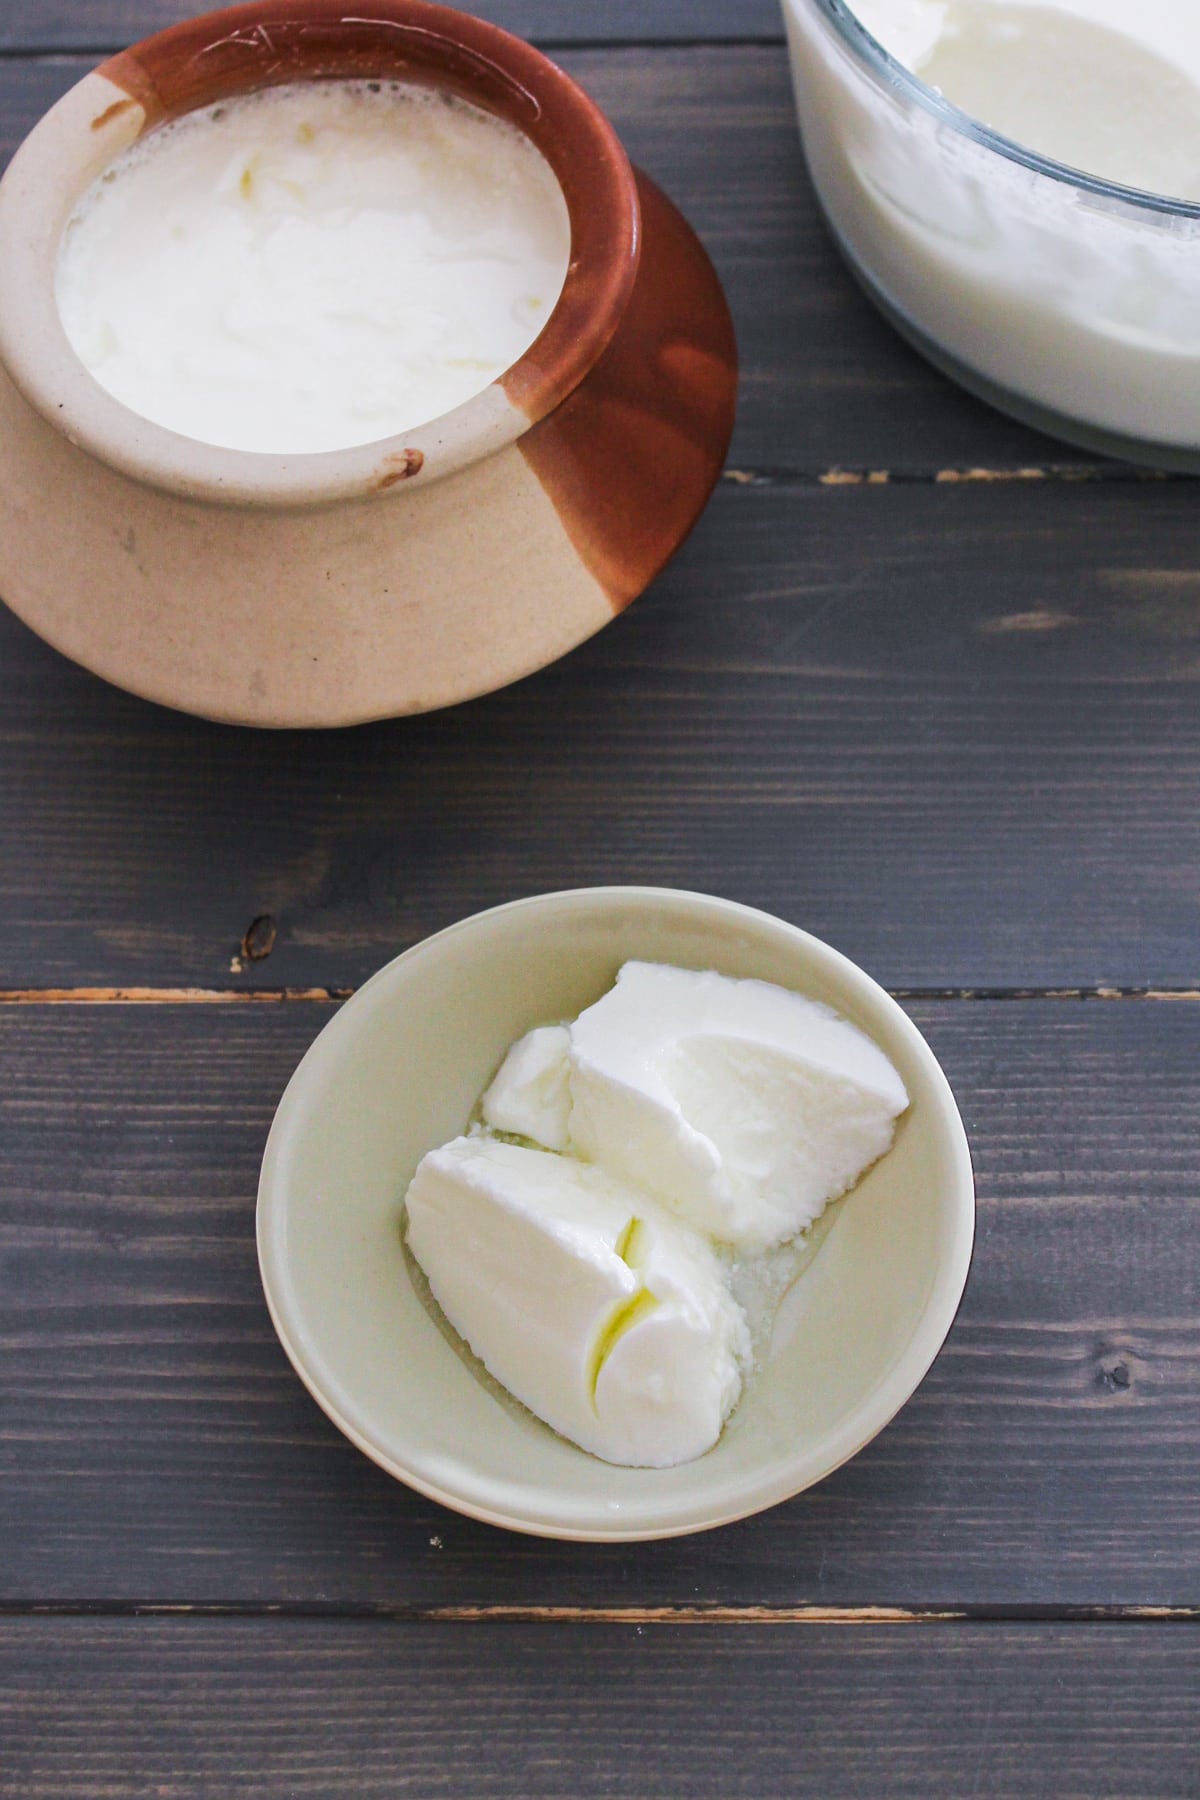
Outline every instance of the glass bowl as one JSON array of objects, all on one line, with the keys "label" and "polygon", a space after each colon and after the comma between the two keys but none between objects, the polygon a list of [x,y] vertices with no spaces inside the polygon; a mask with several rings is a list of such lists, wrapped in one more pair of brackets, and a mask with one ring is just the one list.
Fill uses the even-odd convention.
[{"label": "glass bowl", "polygon": [[838,245],[861,285],[903,336],[962,385],[1024,422],[1089,449],[1162,468],[1200,472],[1200,206],[1093,178],[1021,147],[961,111],[890,56],[841,0],[783,0],[801,131],[816,192]]}]

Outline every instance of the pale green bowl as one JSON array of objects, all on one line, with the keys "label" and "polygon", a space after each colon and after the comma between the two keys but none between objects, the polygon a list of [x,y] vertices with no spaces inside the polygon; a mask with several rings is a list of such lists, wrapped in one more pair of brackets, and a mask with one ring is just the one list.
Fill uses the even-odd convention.
[{"label": "pale green bowl", "polygon": [[[258,1255],[270,1313],[288,1356],[315,1399],[353,1443],[400,1480],[452,1508],[498,1525],[551,1537],[614,1541],[671,1536],[723,1524],[782,1501],[829,1474],[875,1437],[916,1389],[950,1329],[965,1286],[973,1243],[974,1191],[968,1144],[950,1088],[928,1046],[901,1009],[853,963],[796,927],[730,901],[673,890],[613,886],[525,898],[468,919],[421,943],[383,968],[335,1016],[304,1057],[279,1106],[265,1153],[258,1198]],[[696,1462],[663,1471],[612,1467],[569,1445],[494,1387],[424,1300],[401,1243],[401,1197],[422,1153],[459,1132],[510,1042],[536,1024],[568,1018],[599,997],[630,957],[765,978],[829,1003],[870,1034],[898,1066],[912,1099],[893,1148],[846,1200],[815,1258],[783,1303],[769,1349],[716,1447]]]}]

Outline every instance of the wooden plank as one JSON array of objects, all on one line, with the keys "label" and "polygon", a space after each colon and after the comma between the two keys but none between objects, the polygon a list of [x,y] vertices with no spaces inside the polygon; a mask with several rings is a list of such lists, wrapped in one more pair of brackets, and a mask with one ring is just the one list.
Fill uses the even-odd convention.
[{"label": "wooden plank", "polygon": [[428,1628],[345,1621],[6,1621],[0,1627],[1,1794],[8,1800],[109,1800],[182,1793],[199,1800],[337,1795],[533,1800],[850,1800],[883,1793],[900,1800],[985,1794],[992,1800],[1182,1800],[1196,1793],[1200,1723],[1200,1641],[1195,1633],[1122,1627],[905,1628],[860,1632],[789,1627],[674,1629],[515,1627]]},{"label": "wooden plank", "polygon": [[[634,156],[656,176],[698,227],[723,276],[737,323],[742,363],[742,401],[731,459],[735,466],[821,470],[836,466],[929,472],[947,466],[1087,465],[1094,460],[1024,429],[967,396],[915,355],[877,315],[847,274],[820,220],[801,157],[783,48],[727,48],[564,52],[559,58],[609,112]],[[84,60],[0,64],[0,153],[8,154],[44,109],[88,66]]]},{"label": "wooden plank", "polygon": [[718,1534],[604,1551],[507,1535],[450,1514],[393,1482],[342,1439],[303,1391],[274,1339],[259,1288],[252,1232],[257,1166],[274,1102],[328,1006],[0,1007],[0,1120],[5,1172],[0,1199],[0,1602],[225,1602],[376,1607],[787,1606],[852,1607],[1192,1606],[1200,1551],[1194,1432],[1200,1393],[1200,1216],[1194,1180],[1200,1146],[1200,1002],[1014,1002],[928,1004],[914,1009],[957,1090],[973,1146],[980,1192],[979,1242],[965,1303],[945,1350],[913,1402],[862,1456],[805,1496]]},{"label": "wooden plank", "polygon": [[[1189,484],[743,488],[727,482],[691,542],[648,597],[563,663],[501,694],[449,712],[342,733],[270,735],[212,727],[134,702],[66,665],[7,615],[0,616],[0,986],[349,986],[428,931],[516,894],[594,882],[648,881],[725,893],[786,916],[831,940],[897,988],[1198,985],[1196,894],[1200,885],[1200,716],[1196,704],[1200,602],[1193,492]],[[239,955],[244,932],[262,914],[277,928],[269,956],[252,963]]]},{"label": "wooden plank", "polygon": [[[778,41],[783,37],[778,0],[608,0],[583,6],[576,0],[473,0],[464,9],[527,38],[546,43],[680,41]],[[0,20],[0,52],[113,50],[203,10],[192,0],[52,0],[29,0]]]}]

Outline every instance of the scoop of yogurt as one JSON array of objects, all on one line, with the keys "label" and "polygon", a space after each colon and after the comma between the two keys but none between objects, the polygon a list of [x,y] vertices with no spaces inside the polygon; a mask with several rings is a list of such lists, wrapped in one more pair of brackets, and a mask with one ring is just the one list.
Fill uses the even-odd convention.
[{"label": "scoop of yogurt", "polygon": [[425,1156],[407,1194],[407,1239],[443,1312],[495,1378],[555,1430],[603,1460],[630,1466],[665,1466],[694,1459],[713,1446],[740,1392],[750,1347],[747,1326],[712,1246],[612,1176],[574,1159],[483,1137],[463,1137]]},{"label": "scoop of yogurt", "polygon": [[751,1330],[733,1289],[735,1269],[743,1292],[748,1263],[800,1234],[886,1150],[909,1099],[898,1073],[875,1043],[827,1007],[770,983],[632,961],[622,968],[613,989],[571,1023],[538,1027],[512,1046],[481,1100],[482,1125],[423,1158],[406,1195],[406,1239],[446,1317],[497,1380],[549,1425],[585,1450],[614,1463],[658,1468],[693,1459],[712,1448],[738,1398],[751,1360]]},{"label": "scoop of yogurt", "polygon": [[768,1249],[803,1231],[891,1145],[895,1119],[909,1102],[897,1071],[872,1041],[826,1007],[771,983],[631,961],[621,969],[615,988],[578,1017],[570,1032],[570,1140],[577,1153],[657,1195],[692,1226],[747,1253]]},{"label": "scoop of yogurt", "polygon": [[487,1124],[497,1131],[523,1137],[550,1150],[564,1151],[568,1148],[571,1101],[569,1081],[570,1031],[566,1026],[550,1026],[533,1029],[511,1047],[480,1105]]}]

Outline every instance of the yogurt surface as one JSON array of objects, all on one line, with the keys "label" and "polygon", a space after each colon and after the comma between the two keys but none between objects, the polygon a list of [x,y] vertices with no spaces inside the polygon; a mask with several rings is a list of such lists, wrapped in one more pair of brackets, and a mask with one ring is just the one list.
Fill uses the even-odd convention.
[{"label": "yogurt surface", "polygon": [[1200,9],[1190,0],[1061,0],[1050,6],[1037,0],[853,0],[852,8],[873,35],[897,59],[959,107],[1007,137],[1054,160],[1117,183],[1188,200],[1200,200]]},{"label": "yogurt surface", "polygon": [[189,437],[234,449],[279,453],[329,451],[386,438],[438,417],[485,388],[524,353],[548,321],[565,279],[570,251],[570,219],[550,165],[521,133],[462,101],[401,84],[329,81],[290,85],[196,112],[147,135],[115,162],[84,196],[64,232],[57,277],[59,315],[75,351],[100,384],[136,413]]}]

